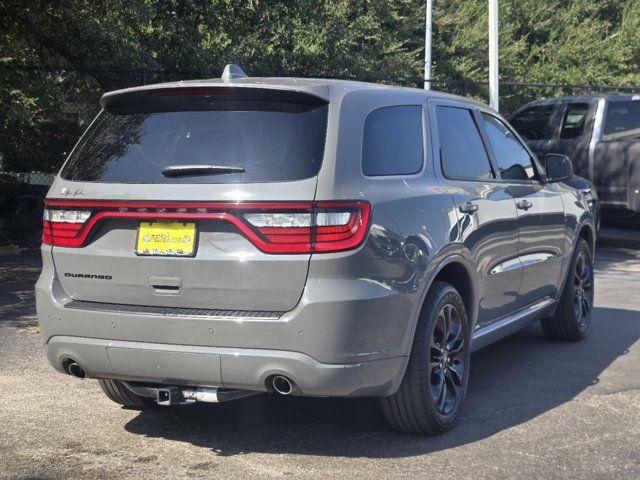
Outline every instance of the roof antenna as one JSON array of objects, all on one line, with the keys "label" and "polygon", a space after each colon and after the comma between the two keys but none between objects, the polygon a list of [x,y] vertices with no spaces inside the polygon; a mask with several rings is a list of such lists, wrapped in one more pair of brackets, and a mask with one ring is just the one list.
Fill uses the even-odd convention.
[{"label": "roof antenna", "polygon": [[221,77],[226,84],[235,79],[242,78],[246,78],[247,76],[245,72],[237,65],[233,64],[227,64],[225,67]]}]

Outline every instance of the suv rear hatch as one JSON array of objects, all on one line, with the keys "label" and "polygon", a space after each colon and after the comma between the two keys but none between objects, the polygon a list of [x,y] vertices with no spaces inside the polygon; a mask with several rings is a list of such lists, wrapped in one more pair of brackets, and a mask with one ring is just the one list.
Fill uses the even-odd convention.
[{"label": "suv rear hatch", "polygon": [[52,188],[46,203],[43,242],[51,244],[56,271],[64,291],[75,301],[127,305],[240,311],[244,314],[288,311],[297,304],[304,288],[311,252],[349,249],[361,241],[366,204],[314,204],[316,180],[322,161],[326,138],[328,102],[313,95],[293,91],[257,88],[217,86],[213,87],[145,89],[104,96],[103,109],[73,151]]}]

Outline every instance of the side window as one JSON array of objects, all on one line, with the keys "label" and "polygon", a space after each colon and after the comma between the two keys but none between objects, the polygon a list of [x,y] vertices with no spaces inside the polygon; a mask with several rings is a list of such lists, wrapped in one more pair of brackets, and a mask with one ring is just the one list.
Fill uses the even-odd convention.
[{"label": "side window", "polygon": [[423,139],[422,106],[395,106],[377,109],[370,113],[365,120],[363,141],[362,168],[364,174],[370,176],[399,175],[406,175],[418,173],[422,169],[423,155]]},{"label": "side window", "polygon": [[630,101],[622,101],[610,102],[608,108],[605,121],[603,139],[604,141],[631,140],[640,139],[640,100],[632,100]]},{"label": "side window", "polygon": [[438,106],[436,110],[442,167],[444,175],[449,179],[470,180],[479,180],[493,178],[493,174],[488,156],[478,129],[471,111],[463,108]]},{"label": "side window", "polygon": [[511,124],[522,137],[528,140],[547,140],[553,138],[553,131],[551,123],[551,118],[555,105],[549,104],[531,107],[521,112],[511,120]]},{"label": "side window", "polygon": [[520,142],[504,123],[495,117],[486,113],[482,113],[482,117],[484,121],[488,139],[494,151],[501,177],[507,180],[531,180],[536,178],[536,173],[530,155]]},{"label": "side window", "polygon": [[587,116],[589,109],[589,103],[569,103],[566,108],[562,124],[560,135],[560,139],[570,139],[577,138],[583,135],[585,127]]}]

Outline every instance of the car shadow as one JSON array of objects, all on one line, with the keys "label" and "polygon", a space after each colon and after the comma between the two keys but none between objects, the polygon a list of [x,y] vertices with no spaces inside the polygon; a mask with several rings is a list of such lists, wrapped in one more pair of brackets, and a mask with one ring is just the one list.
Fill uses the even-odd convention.
[{"label": "car shadow", "polygon": [[216,455],[228,456],[251,452],[283,454],[300,454],[345,457],[387,458],[415,456],[475,442],[532,419],[567,402],[599,381],[599,375],[619,357],[628,353],[629,349],[640,337],[640,315],[634,311],[606,308],[595,308],[593,332],[585,341],[576,343],[552,342],[545,340],[537,323],[529,328],[473,354],[470,384],[465,407],[456,427],[450,433],[437,437],[424,437],[395,433],[386,426],[376,399],[351,399],[257,396],[218,405],[201,405],[142,411],[124,426],[126,430],[136,434],[185,442],[210,449]]}]

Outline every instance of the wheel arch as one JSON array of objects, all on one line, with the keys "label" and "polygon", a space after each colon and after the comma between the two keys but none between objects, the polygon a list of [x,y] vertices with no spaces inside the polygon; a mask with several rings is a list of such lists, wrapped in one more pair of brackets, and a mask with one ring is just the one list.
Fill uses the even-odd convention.
[{"label": "wheel arch", "polygon": [[[583,220],[576,229],[576,233],[570,251],[567,256],[567,260],[564,266],[558,291],[558,296],[556,300],[560,298],[565,287],[567,280],[572,259],[576,248],[580,239],[584,239],[589,245],[593,257],[595,260],[595,249],[597,237],[596,236],[595,229],[592,222],[588,220]],[[551,314],[554,315],[558,306],[557,301]]]},{"label": "wheel arch", "polygon": [[466,311],[470,332],[473,332],[475,326],[477,315],[478,293],[477,284],[473,267],[467,259],[459,254],[453,254],[443,259],[442,259],[432,271],[428,278],[423,289],[418,307],[412,323],[410,336],[407,347],[406,355],[409,355],[412,347],[419,318],[424,308],[427,295],[435,281],[443,281],[452,285],[461,295]]},{"label": "wheel arch", "polygon": [[588,222],[584,222],[580,228],[576,237],[576,241],[574,243],[573,250],[580,238],[582,238],[586,240],[590,247],[593,254],[595,252],[595,248],[596,240],[594,229],[592,225]]}]

